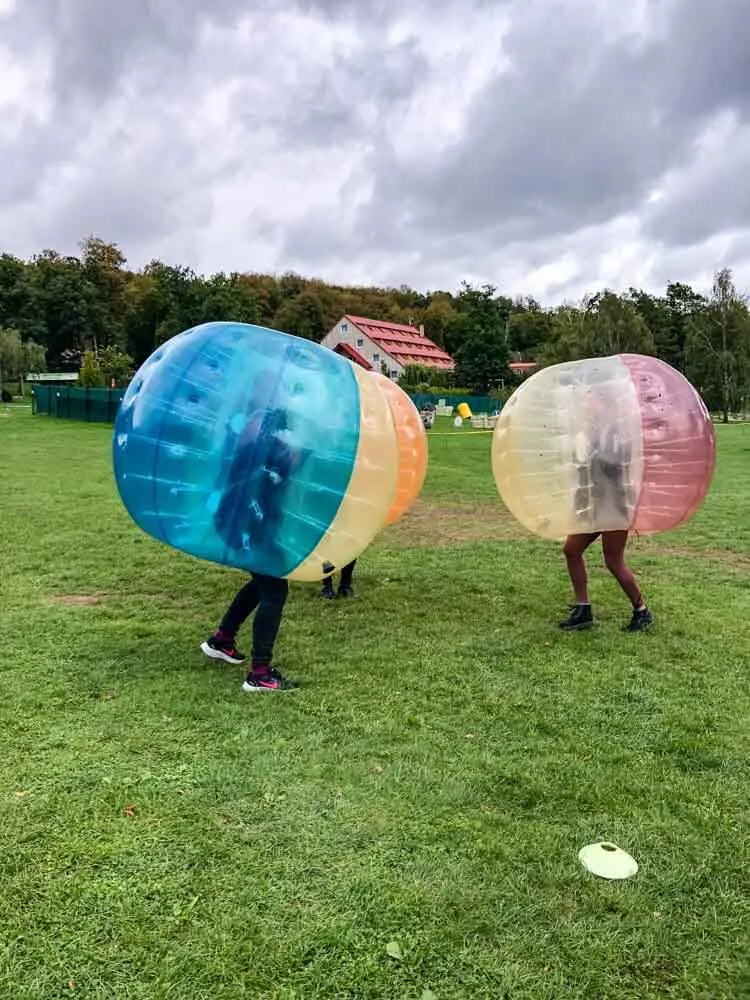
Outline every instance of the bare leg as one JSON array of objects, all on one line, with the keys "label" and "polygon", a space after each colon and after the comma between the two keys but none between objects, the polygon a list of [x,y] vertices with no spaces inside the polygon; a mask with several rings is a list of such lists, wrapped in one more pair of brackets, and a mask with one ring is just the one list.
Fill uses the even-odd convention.
[{"label": "bare leg", "polygon": [[628,531],[607,531],[602,534],[602,545],[605,563],[608,569],[615,578],[631,602],[634,610],[643,610],[645,606],[640,589],[633,574],[625,562],[625,551],[628,539]]},{"label": "bare leg", "polygon": [[586,605],[590,604],[587,587],[587,574],[585,562],[583,557],[586,550],[597,538],[599,533],[574,534],[567,537],[563,550],[571,583],[573,587],[576,603],[580,605]]}]

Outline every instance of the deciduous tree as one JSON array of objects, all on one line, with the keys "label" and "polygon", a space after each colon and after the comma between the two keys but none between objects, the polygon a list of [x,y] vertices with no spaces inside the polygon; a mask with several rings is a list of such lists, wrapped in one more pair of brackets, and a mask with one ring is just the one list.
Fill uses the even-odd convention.
[{"label": "deciduous tree", "polygon": [[727,423],[731,413],[744,407],[750,385],[750,317],[745,299],[737,293],[730,269],[722,269],[715,274],[711,297],[706,308],[694,314],[688,323],[685,344],[686,374],[703,393],[709,405],[721,410],[723,422]]}]

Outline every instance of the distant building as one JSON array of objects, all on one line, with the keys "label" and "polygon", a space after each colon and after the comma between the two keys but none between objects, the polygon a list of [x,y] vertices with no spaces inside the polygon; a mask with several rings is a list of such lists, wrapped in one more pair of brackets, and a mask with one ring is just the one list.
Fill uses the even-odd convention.
[{"label": "distant building", "polygon": [[33,384],[47,384],[51,383],[66,384],[75,384],[79,379],[79,372],[46,372],[44,373],[31,373],[26,376],[26,382]]},{"label": "distant building", "polygon": [[424,335],[424,328],[345,315],[322,340],[322,344],[368,370],[383,371],[394,379],[400,376],[407,365],[421,365],[433,368],[452,371],[455,366],[453,358]]},{"label": "distant building", "polygon": [[509,368],[514,374],[523,376],[524,377],[529,375],[536,371],[539,366],[537,362],[532,362],[514,361],[509,364]]}]

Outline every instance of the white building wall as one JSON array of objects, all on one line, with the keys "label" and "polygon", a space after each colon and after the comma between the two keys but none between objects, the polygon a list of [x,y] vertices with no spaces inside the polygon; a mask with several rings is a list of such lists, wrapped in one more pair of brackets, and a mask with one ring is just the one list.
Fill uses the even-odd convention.
[{"label": "white building wall", "polygon": [[356,350],[359,354],[371,364],[376,371],[381,371],[381,364],[386,363],[390,377],[398,377],[404,370],[403,365],[389,355],[355,325],[346,319],[342,319],[321,341],[322,346],[334,349],[339,343],[345,343]]}]

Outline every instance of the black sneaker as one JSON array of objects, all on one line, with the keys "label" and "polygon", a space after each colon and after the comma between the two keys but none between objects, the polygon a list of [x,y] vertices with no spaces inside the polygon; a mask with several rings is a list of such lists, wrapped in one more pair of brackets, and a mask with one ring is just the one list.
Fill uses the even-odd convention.
[{"label": "black sneaker", "polygon": [[323,580],[321,591],[321,596],[326,599],[333,600],[335,596],[332,579],[328,577]]},{"label": "black sneaker", "polygon": [[272,667],[266,674],[255,676],[250,672],[242,686],[243,691],[247,693],[252,693],[260,691],[286,691],[295,689],[299,686],[289,679],[284,677],[279,671]]},{"label": "black sneaker", "polygon": [[629,632],[640,632],[644,631],[650,627],[654,620],[652,614],[648,608],[644,608],[639,610],[634,610],[629,624],[625,626],[623,630]]},{"label": "black sneaker", "polygon": [[340,585],[337,592],[339,597],[348,598],[354,596],[354,592],[352,586],[348,585]]},{"label": "black sneaker", "polygon": [[245,660],[245,656],[237,650],[233,642],[218,639],[215,635],[214,635],[202,643],[200,648],[205,655],[213,659],[235,664],[242,664]]},{"label": "black sneaker", "polygon": [[571,614],[566,620],[560,623],[559,627],[563,630],[579,630],[588,628],[592,626],[594,620],[591,605],[584,605],[578,604],[572,606]]}]

